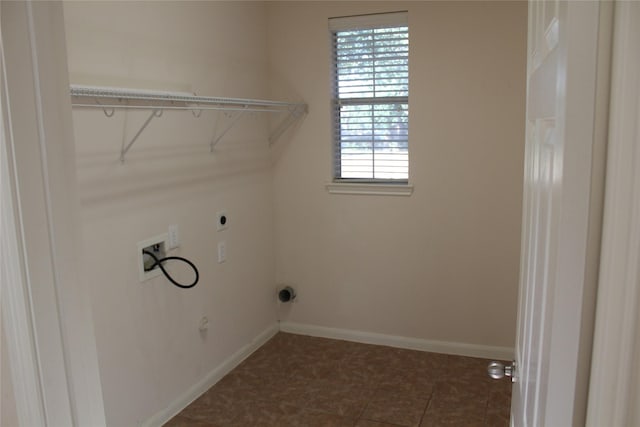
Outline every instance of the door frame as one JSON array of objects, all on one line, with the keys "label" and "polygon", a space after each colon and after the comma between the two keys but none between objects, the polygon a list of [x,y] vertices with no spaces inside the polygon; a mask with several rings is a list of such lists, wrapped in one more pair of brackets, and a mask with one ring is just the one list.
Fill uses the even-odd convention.
[{"label": "door frame", "polygon": [[[1,308],[0,325],[3,329],[6,338],[0,344],[8,347],[6,351],[9,361],[11,379],[2,381],[3,385],[10,383],[14,399],[16,415],[21,423],[25,425],[45,425],[44,400],[36,355],[35,340],[31,323],[32,310],[28,302],[26,274],[27,270],[22,249],[21,226],[18,222],[20,216],[15,195],[15,177],[12,170],[13,158],[12,153],[13,141],[7,89],[8,85],[5,72],[5,61],[1,30],[0,33],[0,236],[0,296]],[[0,20],[2,10],[0,6]]]},{"label": "door frame", "polygon": [[637,48],[640,38],[640,5],[634,2],[616,1],[615,6],[615,21],[613,47],[608,151],[601,260],[587,418],[587,426],[609,425],[613,426],[636,425],[640,422],[640,409],[636,404],[640,395],[640,270],[640,129],[638,125],[640,118],[640,53]]},{"label": "door frame", "polygon": [[79,199],[76,191],[75,161],[62,2],[20,2],[0,2],[0,33],[3,55],[2,92],[4,137],[0,146],[3,161],[1,198],[3,231],[2,258],[2,326],[5,331],[18,421],[21,426],[106,426],[105,415],[87,280],[81,280],[80,243]]}]

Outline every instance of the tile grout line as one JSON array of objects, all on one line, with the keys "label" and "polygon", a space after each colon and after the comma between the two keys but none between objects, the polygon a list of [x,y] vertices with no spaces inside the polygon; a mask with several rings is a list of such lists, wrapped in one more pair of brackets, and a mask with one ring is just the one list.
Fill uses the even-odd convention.
[{"label": "tile grout line", "polygon": [[419,427],[423,424],[423,422],[432,400],[435,393],[435,390],[436,384],[434,383],[432,390],[424,410],[421,416],[419,421],[418,426]]}]

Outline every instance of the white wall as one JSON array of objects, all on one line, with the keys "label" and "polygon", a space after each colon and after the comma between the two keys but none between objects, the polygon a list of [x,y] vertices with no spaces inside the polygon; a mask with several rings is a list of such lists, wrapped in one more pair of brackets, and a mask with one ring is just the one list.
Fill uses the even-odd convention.
[{"label": "white wall", "polygon": [[[508,347],[514,347],[519,266],[524,119],[526,44],[526,2],[269,2],[269,69],[275,95],[285,91],[291,99],[304,99],[309,105],[309,115],[302,126],[275,151],[276,280],[298,288],[298,303],[281,307],[280,318],[290,322],[449,342]],[[331,180],[330,87],[329,17],[408,9],[410,33],[410,181],[415,187],[412,197],[330,195],[323,186]]]},{"label": "white wall", "polygon": [[[215,113],[205,111],[198,120],[189,112],[165,112],[161,118],[154,119],[130,151],[123,165],[118,162],[121,144],[132,137],[149,113],[117,112],[113,118],[106,118],[101,111],[73,109],[83,232],[84,266],[87,284],[91,288],[98,349],[108,426],[132,426],[150,419],[276,321],[275,307],[272,176],[267,140],[267,121],[251,114],[230,131],[211,155],[208,144],[214,132]],[[201,95],[267,98],[266,22],[264,4],[247,2],[67,2],[65,8],[70,82],[156,89],[194,91]],[[181,290],[159,277],[140,284],[138,279],[136,242],[166,232],[170,223],[179,225],[182,246],[170,254],[190,258],[200,269],[200,283],[193,289]],[[225,208],[229,218],[229,230],[216,232],[216,212]],[[217,242],[227,241],[227,263],[216,263]],[[172,267],[179,280],[190,281],[190,272],[179,266]],[[202,316],[209,318],[209,332],[202,337],[197,328]],[[221,116],[221,124],[229,118]]]}]

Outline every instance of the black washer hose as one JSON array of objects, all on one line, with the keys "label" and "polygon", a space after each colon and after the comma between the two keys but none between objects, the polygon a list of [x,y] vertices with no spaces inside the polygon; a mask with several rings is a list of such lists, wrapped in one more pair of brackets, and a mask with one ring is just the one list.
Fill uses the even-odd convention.
[{"label": "black washer hose", "polygon": [[[149,268],[145,268],[145,271],[149,271],[153,269],[157,266],[159,267],[165,276],[171,283],[180,288],[186,289],[194,287],[198,283],[199,279],[199,274],[198,270],[194,264],[190,261],[182,257],[172,256],[161,258],[156,257],[152,252],[146,251],[143,250],[143,254],[149,255],[153,258],[155,262]],[[169,260],[176,260],[184,262],[188,264],[193,270],[195,274],[195,279],[192,284],[188,285],[184,285],[174,280],[164,267],[162,263]]]}]

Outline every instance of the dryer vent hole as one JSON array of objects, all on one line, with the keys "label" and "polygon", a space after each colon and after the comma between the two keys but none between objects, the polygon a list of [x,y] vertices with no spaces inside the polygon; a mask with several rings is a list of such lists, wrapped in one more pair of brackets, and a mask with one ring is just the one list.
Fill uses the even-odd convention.
[{"label": "dryer vent hole", "polygon": [[292,301],[296,296],[294,289],[288,286],[279,291],[278,294],[279,301],[284,303]]}]

